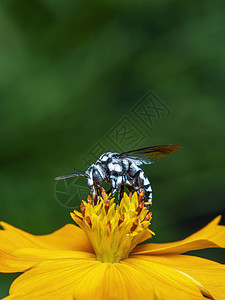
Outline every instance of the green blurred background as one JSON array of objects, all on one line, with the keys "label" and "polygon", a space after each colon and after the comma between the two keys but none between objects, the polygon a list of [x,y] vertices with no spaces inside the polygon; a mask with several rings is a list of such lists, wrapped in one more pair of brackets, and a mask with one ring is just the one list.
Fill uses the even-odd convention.
[{"label": "green blurred background", "polygon": [[[152,228],[156,233],[155,241],[172,241],[183,238],[200,228],[216,216],[225,212],[224,190],[225,178],[225,160],[224,156],[225,142],[225,91],[224,87],[225,65],[224,13],[225,5],[224,1],[100,1],[90,2],[82,1],[32,0],[2,0],[0,4],[0,48],[1,148],[1,200],[0,219],[34,234],[46,234],[71,221],[69,212],[80,203],[80,198],[87,195],[85,179],[56,184],[54,177],[73,172],[73,168],[86,169],[86,158],[94,163],[98,155],[92,151],[101,152],[101,147],[109,151],[123,151],[160,144],[178,144],[184,146],[181,150],[153,165],[143,167],[150,179],[153,187],[153,217]],[[15,275],[0,275],[0,297],[7,295],[9,286]],[[223,252],[219,249],[199,251],[199,255],[221,261],[225,261]],[[157,96],[141,98],[149,91],[153,91]],[[123,136],[124,128],[129,132],[129,136]],[[153,109],[149,103],[159,107]]]}]

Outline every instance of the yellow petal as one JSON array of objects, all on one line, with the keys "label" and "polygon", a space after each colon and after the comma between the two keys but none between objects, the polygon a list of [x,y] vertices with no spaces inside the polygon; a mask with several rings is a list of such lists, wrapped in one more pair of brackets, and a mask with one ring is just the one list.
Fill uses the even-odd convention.
[{"label": "yellow petal", "polygon": [[188,251],[209,248],[214,248],[218,247],[225,248],[225,226],[219,225],[218,224],[222,216],[215,217],[215,219],[202,229],[183,240],[175,242],[169,243],[164,243],[160,244],[152,243],[147,244],[138,246],[133,250],[132,254],[149,254],[153,255],[166,254],[177,254],[184,253]]},{"label": "yellow petal", "polygon": [[60,260],[53,262],[48,262],[42,263],[18,277],[13,283],[10,289],[10,295],[7,299],[19,299],[23,300],[30,299],[34,300],[39,299],[47,300],[56,299],[97,300],[142,300],[146,298],[158,300],[161,299],[152,284],[150,278],[146,278],[144,273],[140,270],[128,265],[117,263],[102,263],[98,261],[90,261],[81,259],[77,260]]},{"label": "yellow petal", "polygon": [[0,250],[0,272],[4,273],[19,272],[20,272],[29,268],[30,267],[30,263],[29,261],[18,258],[18,257],[4,251]]},{"label": "yellow petal", "polygon": [[147,256],[141,255],[136,257],[149,262],[154,262],[171,267],[186,273],[201,283],[205,287],[206,287],[210,294],[217,300],[225,300],[225,265],[209,260],[198,257],[187,255],[181,255],[153,256]]},{"label": "yellow petal", "polygon": [[181,300],[205,299],[203,295],[209,296],[209,299],[213,299],[210,294],[204,286],[199,282],[186,273],[167,266],[160,263],[156,263],[149,258],[148,260],[143,260],[141,256],[134,256],[124,261],[124,264],[127,264],[140,271],[141,271],[143,277],[148,278],[152,281],[151,282],[160,293],[161,299],[166,300]]},{"label": "yellow petal", "polygon": [[0,249],[6,252],[13,251],[22,248],[37,248],[50,249],[71,250],[84,251],[93,253],[92,247],[88,239],[83,231],[78,227],[69,223],[60,229],[50,234],[38,236],[33,235],[26,232],[3,222],[0,223],[4,230],[0,230],[0,240],[1,242]]},{"label": "yellow petal", "polygon": [[23,274],[14,281],[10,289],[10,296],[5,299],[10,300],[20,299],[23,300],[34,299],[32,300],[41,299],[45,300],[58,299],[72,299],[81,300],[85,299],[94,300],[141,300],[145,299],[170,300],[197,300],[204,299],[195,280],[185,274],[170,267],[155,262],[151,262],[140,259],[129,258],[121,263],[102,263],[98,261],[79,259],[68,259],[67,260],[47,261],[40,263],[30,270]]},{"label": "yellow petal", "polygon": [[[102,270],[102,272],[98,271],[98,275],[96,275],[96,270],[94,269],[86,275],[84,279],[79,282],[75,289],[74,295],[76,300],[81,300],[85,299],[94,300],[96,299],[101,300],[134,300],[153,299],[157,300],[161,299],[159,296],[159,291],[156,290],[151,281],[150,278],[145,277],[145,274],[140,270],[138,270],[127,264],[119,263],[103,263],[100,267]],[[87,283],[89,284],[87,288]]]},{"label": "yellow petal", "polygon": [[18,272],[22,272],[30,268],[43,261],[49,261],[61,259],[69,259],[73,258],[78,259],[95,259],[95,255],[91,253],[78,251],[60,250],[52,250],[32,248],[24,248],[10,253],[4,252],[0,250],[0,271],[4,273]]},{"label": "yellow petal", "polygon": [[[40,299],[46,300],[57,299],[77,299],[74,295],[74,290],[77,283],[84,278],[86,274],[94,268],[98,274],[99,271],[98,266],[102,264],[96,261],[92,261],[80,259],[70,259],[66,260],[60,260],[51,262],[45,262],[41,263],[36,267],[26,272],[20,276],[15,280],[11,286],[10,291],[11,296],[5,299],[33,299],[31,300]],[[90,283],[86,282],[86,288],[88,289]]]}]

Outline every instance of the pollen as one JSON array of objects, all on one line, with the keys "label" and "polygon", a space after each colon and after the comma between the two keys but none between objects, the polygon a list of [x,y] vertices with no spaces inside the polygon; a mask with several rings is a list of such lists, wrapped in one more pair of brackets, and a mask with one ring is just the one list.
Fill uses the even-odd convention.
[{"label": "pollen", "polygon": [[102,262],[107,262],[116,263],[128,257],[136,245],[149,238],[151,238],[154,233],[149,228],[152,216],[152,213],[148,211],[147,207],[142,199],[144,195],[144,191],[141,191],[138,196],[137,193],[131,194],[129,196],[125,193],[119,204],[116,204],[114,198],[111,199],[106,193],[104,189],[102,189],[102,195],[98,199],[97,203],[94,205],[90,196],[88,196],[87,201],[82,201],[80,208],[80,212],[75,210],[71,215],[74,221],[84,230],[92,245],[96,255],[96,259]]}]

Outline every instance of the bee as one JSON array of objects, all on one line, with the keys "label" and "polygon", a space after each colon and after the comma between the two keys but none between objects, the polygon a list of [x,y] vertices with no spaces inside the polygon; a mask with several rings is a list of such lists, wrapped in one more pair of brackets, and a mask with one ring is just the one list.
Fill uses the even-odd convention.
[{"label": "bee", "polygon": [[112,152],[108,152],[101,155],[94,165],[93,164],[85,171],[74,169],[77,173],[58,177],[54,180],[59,180],[74,177],[86,177],[87,179],[91,194],[94,201],[93,205],[95,204],[101,192],[101,184],[104,182],[110,183],[111,187],[107,194],[110,194],[110,198],[114,197],[117,191],[119,191],[119,198],[121,199],[123,195],[125,185],[131,193],[137,192],[138,195],[144,188],[144,194],[143,199],[148,205],[152,205],[152,188],[148,178],[140,167],[143,164],[151,164],[168,155],[181,148],[179,145],[161,145],[159,146],[149,147],[121,153]]}]

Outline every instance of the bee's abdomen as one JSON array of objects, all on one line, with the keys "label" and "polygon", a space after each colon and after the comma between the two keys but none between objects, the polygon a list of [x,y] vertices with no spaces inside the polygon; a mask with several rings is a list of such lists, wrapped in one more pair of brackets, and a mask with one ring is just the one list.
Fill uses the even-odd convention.
[{"label": "bee's abdomen", "polygon": [[144,187],[145,192],[145,196],[144,196],[146,200],[144,201],[151,203],[152,203],[152,189],[150,183],[148,186]]},{"label": "bee's abdomen", "polygon": [[140,193],[141,188],[142,190],[143,188],[145,192],[143,200],[146,202],[152,203],[152,188],[149,180],[145,174],[142,170],[139,170],[136,176],[134,177],[138,178],[136,180],[137,187]]}]

